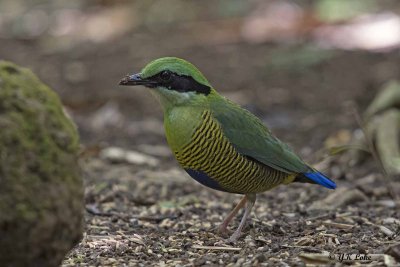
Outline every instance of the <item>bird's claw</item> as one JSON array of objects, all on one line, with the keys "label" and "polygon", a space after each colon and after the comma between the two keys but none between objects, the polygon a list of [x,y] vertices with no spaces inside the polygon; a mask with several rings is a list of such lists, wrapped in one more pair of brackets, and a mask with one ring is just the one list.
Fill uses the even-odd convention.
[{"label": "bird's claw", "polygon": [[227,240],[231,243],[234,243],[238,240],[240,236],[240,232],[236,231],[230,236],[231,237]]},{"label": "bird's claw", "polygon": [[218,227],[217,231],[219,234],[224,236],[228,235],[230,231],[228,230],[226,225],[222,224]]}]

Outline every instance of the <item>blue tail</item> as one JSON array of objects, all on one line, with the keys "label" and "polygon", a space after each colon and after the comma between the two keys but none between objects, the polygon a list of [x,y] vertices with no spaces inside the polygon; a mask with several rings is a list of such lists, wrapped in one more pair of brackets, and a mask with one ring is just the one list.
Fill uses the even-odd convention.
[{"label": "blue tail", "polygon": [[336,186],[335,182],[334,182],[320,172],[310,172],[308,173],[303,173],[304,176],[316,183],[330,189],[335,189],[336,187]]}]

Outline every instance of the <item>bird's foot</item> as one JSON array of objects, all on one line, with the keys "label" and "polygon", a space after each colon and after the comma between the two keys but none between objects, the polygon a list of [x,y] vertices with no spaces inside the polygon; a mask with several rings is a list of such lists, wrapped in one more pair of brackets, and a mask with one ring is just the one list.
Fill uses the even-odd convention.
[{"label": "bird's foot", "polygon": [[221,235],[226,236],[230,233],[230,230],[227,229],[227,225],[226,225],[222,223],[218,228],[217,232]]},{"label": "bird's foot", "polygon": [[240,238],[241,232],[239,231],[235,231],[230,237],[228,240],[230,243],[234,243]]}]

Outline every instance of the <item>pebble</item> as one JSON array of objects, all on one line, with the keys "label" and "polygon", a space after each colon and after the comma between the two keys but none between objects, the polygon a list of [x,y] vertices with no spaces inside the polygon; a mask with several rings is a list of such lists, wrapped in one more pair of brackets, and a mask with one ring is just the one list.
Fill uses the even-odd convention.
[{"label": "pebble", "polygon": [[134,218],[133,218],[129,220],[129,226],[132,227],[138,227],[140,223],[138,219]]},{"label": "pebble", "polygon": [[123,149],[118,147],[110,147],[103,149],[100,154],[100,157],[114,163],[123,163],[123,162],[131,164],[143,165],[145,164],[151,166],[156,166],[159,164],[159,160],[156,158],[136,151],[128,150]]},{"label": "pebble", "polygon": [[255,257],[255,261],[256,260],[261,263],[266,261],[267,259],[265,255],[260,253],[261,254],[257,254]]}]

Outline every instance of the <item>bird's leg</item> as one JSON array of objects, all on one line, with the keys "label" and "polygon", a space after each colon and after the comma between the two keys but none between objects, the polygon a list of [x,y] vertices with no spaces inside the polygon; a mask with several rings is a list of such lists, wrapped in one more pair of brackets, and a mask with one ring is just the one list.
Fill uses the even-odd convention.
[{"label": "bird's leg", "polygon": [[235,207],[228,215],[224,220],[219,227],[218,231],[221,233],[226,233],[227,229],[227,227],[231,221],[238,212],[245,204],[247,200],[247,196],[245,195]]},{"label": "bird's leg", "polygon": [[237,229],[232,235],[229,239],[230,242],[235,242],[240,236],[242,230],[246,222],[246,220],[250,213],[255,203],[256,199],[256,194],[248,194],[244,197],[246,197],[247,201],[245,209],[245,212],[239,225]]}]

